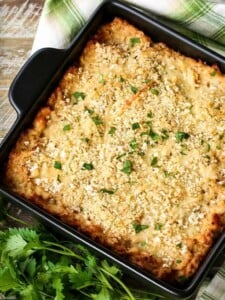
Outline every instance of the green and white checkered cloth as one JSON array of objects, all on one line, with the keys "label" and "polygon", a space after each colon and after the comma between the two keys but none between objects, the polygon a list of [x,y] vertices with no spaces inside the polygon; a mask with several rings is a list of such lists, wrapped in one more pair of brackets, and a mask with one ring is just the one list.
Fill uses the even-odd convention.
[{"label": "green and white checkered cloth", "polygon": [[[225,56],[225,0],[216,0],[212,1],[200,0],[129,0],[127,2],[153,14],[162,21],[165,22],[174,29],[201,44],[224,56]],[[44,6],[35,38],[32,51],[36,50],[43,47],[47,47],[64,48],[68,46],[73,38],[79,30],[83,26],[97,6],[103,1],[101,0],[46,0]],[[198,300],[225,300],[225,262],[211,281],[207,280],[202,285],[196,298]]]}]

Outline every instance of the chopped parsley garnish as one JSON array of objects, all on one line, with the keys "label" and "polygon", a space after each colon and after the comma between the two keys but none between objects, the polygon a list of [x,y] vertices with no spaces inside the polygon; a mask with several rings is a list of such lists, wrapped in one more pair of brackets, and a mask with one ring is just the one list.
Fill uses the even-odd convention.
[{"label": "chopped parsley garnish", "polygon": [[146,154],[142,151],[139,151],[137,154],[142,157]]},{"label": "chopped parsley garnish", "polygon": [[135,95],[138,91],[138,88],[134,86],[130,85],[131,92],[132,91]]},{"label": "chopped parsley garnish", "polygon": [[138,148],[138,144],[136,140],[137,139],[133,139],[129,144],[132,149],[137,149]]},{"label": "chopped parsley garnish", "polygon": [[135,233],[138,233],[150,227],[148,226],[150,225],[146,225],[135,223],[132,224],[134,231],[135,229]]},{"label": "chopped parsley garnish", "polygon": [[99,83],[103,84],[104,86],[105,82],[103,75],[101,73]]},{"label": "chopped parsley garnish", "polygon": [[151,81],[151,80],[147,78],[146,80],[145,78],[145,83],[150,83]]},{"label": "chopped parsley garnish", "polygon": [[59,173],[57,176],[57,180],[60,184],[61,183],[61,179]]},{"label": "chopped parsley garnish", "polygon": [[186,150],[187,152],[188,148],[187,145],[183,144],[181,146],[181,151],[179,152],[183,155],[187,155]]},{"label": "chopped parsley garnish", "polygon": [[130,174],[132,171],[133,164],[132,163],[130,160],[125,160],[123,163],[123,169],[122,167],[121,171],[127,174]]},{"label": "chopped parsley garnish", "polygon": [[116,130],[116,127],[111,127],[108,132],[108,134],[112,135],[113,136]]},{"label": "chopped parsley garnish", "polygon": [[171,176],[172,176],[176,175],[172,172],[168,172],[166,169],[164,172],[165,177],[167,178]]},{"label": "chopped parsley garnish", "polygon": [[158,157],[154,156],[152,159],[151,164],[152,167],[156,166],[158,162]]},{"label": "chopped parsley garnish", "polygon": [[55,161],[54,164],[54,168],[60,170],[62,169],[62,165],[61,162],[57,161]]},{"label": "chopped parsley garnish", "polygon": [[153,116],[153,111],[152,113],[151,111],[147,113],[147,117],[150,118],[154,117]]},{"label": "chopped parsley garnish", "polygon": [[132,47],[136,44],[141,42],[141,41],[139,37],[132,37],[134,38],[130,38],[130,44]]},{"label": "chopped parsley garnish", "polygon": [[175,133],[175,137],[177,142],[182,142],[184,140],[189,138],[191,136],[189,134],[184,132],[179,131]]},{"label": "chopped parsley garnish", "polygon": [[177,259],[176,262],[178,264],[180,264],[182,261],[183,260]]},{"label": "chopped parsley garnish", "polygon": [[206,145],[206,152],[209,152],[211,148],[210,144],[208,142]]},{"label": "chopped parsley garnish", "polygon": [[90,139],[86,137],[87,138],[81,138],[81,140],[87,143],[91,140]]},{"label": "chopped parsley garnish", "polygon": [[125,82],[125,79],[121,76],[120,75],[119,81],[121,82]]},{"label": "chopped parsley garnish", "polygon": [[96,115],[91,117],[92,121],[96,124],[94,125],[102,125],[103,124],[103,120],[102,119],[99,115]]},{"label": "chopped parsley garnish", "polygon": [[152,94],[157,96],[158,94],[159,96],[159,92],[158,89],[154,88],[151,89]]},{"label": "chopped parsley garnish", "polygon": [[152,140],[156,141],[160,139],[160,135],[156,133],[151,129],[149,130],[149,134],[148,134],[151,138]]},{"label": "chopped parsley garnish", "polygon": [[84,163],[82,167],[82,170],[86,170],[84,169],[89,170],[93,170],[94,168],[93,164],[89,163]]},{"label": "chopped parsley garnish", "polygon": [[163,226],[163,224],[159,223],[158,222],[155,226],[155,230],[161,230]]},{"label": "chopped parsley garnish", "polygon": [[146,241],[142,241],[140,244],[141,247],[145,247],[147,245]]},{"label": "chopped parsley garnish", "polygon": [[71,129],[71,125],[70,124],[66,124],[63,128],[63,131],[69,131]]},{"label": "chopped parsley garnish", "polygon": [[165,140],[169,138],[169,135],[168,130],[164,129],[161,130],[162,135],[161,135],[163,140]]},{"label": "chopped parsley garnish", "polygon": [[180,243],[182,242],[178,243],[177,242],[176,247],[181,249],[182,247],[182,243]]},{"label": "chopped parsley garnish", "polygon": [[104,188],[100,190],[100,192],[110,194],[114,194],[114,191],[113,190],[109,190]]},{"label": "chopped parsley garnish", "polygon": [[140,128],[140,124],[136,122],[137,123],[133,123],[132,125],[132,129],[135,130],[139,128]]},{"label": "chopped parsley garnish", "polygon": [[215,70],[211,72],[210,74],[213,78],[217,73],[216,70]]},{"label": "chopped parsley garnish", "polygon": [[126,155],[126,153],[123,153],[119,155],[115,158],[118,159],[119,159]]},{"label": "chopped parsley garnish", "polygon": [[90,109],[89,108],[85,107],[85,111],[86,111],[91,115],[95,114],[94,113],[94,110]]},{"label": "chopped parsley garnish", "polygon": [[74,104],[76,104],[80,101],[78,100],[84,100],[86,96],[86,94],[82,92],[77,91],[73,93],[73,95],[75,99]]}]

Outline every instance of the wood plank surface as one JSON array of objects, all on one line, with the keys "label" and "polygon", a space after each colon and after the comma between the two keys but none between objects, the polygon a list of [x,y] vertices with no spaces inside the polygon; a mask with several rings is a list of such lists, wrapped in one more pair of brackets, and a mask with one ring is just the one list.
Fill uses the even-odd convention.
[{"label": "wood plank surface", "polygon": [[12,125],[16,117],[16,113],[9,102],[8,97],[8,91],[11,83],[19,70],[27,59],[29,57],[33,41],[42,9],[44,0],[28,0],[24,1],[20,0],[8,0],[0,1],[0,142]]}]

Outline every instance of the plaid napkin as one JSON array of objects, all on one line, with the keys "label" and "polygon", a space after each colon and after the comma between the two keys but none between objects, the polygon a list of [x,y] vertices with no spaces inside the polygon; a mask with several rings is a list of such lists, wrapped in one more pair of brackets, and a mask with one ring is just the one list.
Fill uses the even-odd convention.
[{"label": "plaid napkin", "polygon": [[[129,3],[147,11],[151,14],[153,13],[158,18],[174,29],[201,44],[224,56],[225,56],[225,1],[215,0],[216,1],[194,0],[162,0],[158,1],[152,0],[130,0]],[[68,46],[73,38],[79,30],[85,23],[94,10],[103,0],[46,0],[44,6],[35,38],[32,51],[33,52],[38,49],[44,47],[64,48]],[[198,300],[225,300],[225,261],[223,265],[211,281],[208,279],[203,283],[196,298]]]}]

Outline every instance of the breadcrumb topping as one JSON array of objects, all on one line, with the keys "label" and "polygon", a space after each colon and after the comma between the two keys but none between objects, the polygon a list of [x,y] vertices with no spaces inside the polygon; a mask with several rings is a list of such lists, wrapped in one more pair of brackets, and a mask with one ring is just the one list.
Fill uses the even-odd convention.
[{"label": "breadcrumb topping", "polygon": [[[93,40],[88,43],[80,59],[78,67],[72,67],[67,71],[59,85],[48,101],[50,109],[41,111],[34,123],[34,127],[22,136],[17,146],[15,163],[11,154],[7,175],[13,189],[29,198],[33,194],[57,204],[66,209],[71,218],[77,214],[81,215],[88,232],[94,235],[88,224],[93,224],[101,228],[104,242],[110,245],[121,243],[125,248],[124,252],[131,255],[131,260],[141,265],[160,277],[173,271],[177,280],[181,276],[189,277],[195,272],[200,262],[207,252],[216,234],[209,235],[214,232],[219,232],[225,225],[224,217],[216,221],[214,216],[225,216],[225,78],[216,67],[210,67],[177,53],[161,43],[154,43],[140,31],[120,19],[115,19],[113,22],[102,27]],[[16,184],[15,165],[18,161],[24,174],[30,179],[26,182]],[[151,258],[152,262],[139,262],[142,256]],[[48,208],[47,200],[43,200],[44,206]]]}]

